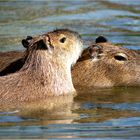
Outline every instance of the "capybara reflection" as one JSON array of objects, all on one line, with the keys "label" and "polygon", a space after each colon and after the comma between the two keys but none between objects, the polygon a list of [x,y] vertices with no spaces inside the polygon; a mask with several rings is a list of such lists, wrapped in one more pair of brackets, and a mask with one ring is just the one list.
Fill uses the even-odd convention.
[{"label": "capybara reflection", "polygon": [[106,38],[102,36],[100,36],[96,39],[95,43],[85,50],[84,51],[81,57],[73,68],[72,73],[73,82],[75,86],[90,87],[101,87],[99,88],[118,86],[140,86],[140,58],[139,54],[135,51],[124,48],[119,46],[113,45],[112,44],[108,42]]},{"label": "capybara reflection", "polygon": [[71,72],[71,66],[76,62],[82,51],[82,41],[78,33],[65,29],[61,29],[50,32],[46,34],[35,37],[29,41],[28,38],[22,41],[24,45],[26,44],[27,49],[24,55],[24,63],[21,69],[14,73],[4,76],[0,76],[0,102],[13,102],[34,101],[39,100],[46,99],[50,96],[52,97],[62,95],[72,95],[72,93],[76,93],[72,83]]}]

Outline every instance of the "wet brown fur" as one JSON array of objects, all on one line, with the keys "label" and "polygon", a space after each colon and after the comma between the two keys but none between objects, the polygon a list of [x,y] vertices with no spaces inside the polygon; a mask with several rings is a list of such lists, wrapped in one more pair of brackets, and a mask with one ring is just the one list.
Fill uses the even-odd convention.
[{"label": "wet brown fur", "polygon": [[[73,67],[72,71],[72,75],[73,83],[75,87],[79,86],[90,87],[95,87],[99,88],[103,87],[124,86],[140,86],[140,77],[139,79],[140,73],[140,55],[139,50],[136,51],[127,49],[120,46],[117,46],[112,44],[108,42],[103,42],[105,43],[96,43],[93,45],[97,45],[102,46],[103,50],[102,49],[103,53],[100,55],[100,58],[94,59],[90,57],[89,52],[89,48],[85,49],[82,54],[75,66]],[[123,62],[116,60],[115,61],[114,55],[118,53],[125,53],[128,58],[128,60]],[[12,53],[9,53],[9,57],[7,59],[7,55],[3,55],[2,58],[6,57],[7,61],[6,63],[10,62],[9,63],[10,65],[11,61],[16,60],[18,57]],[[3,67],[7,65],[5,64],[4,63]],[[0,64],[0,68],[1,70],[1,66]],[[22,55],[22,54],[23,53],[19,54]]]},{"label": "wet brown fur", "polygon": [[[36,37],[32,42],[29,47],[26,51],[25,54],[19,53],[18,55],[18,53],[12,56],[11,62],[18,58],[21,59],[21,55],[25,59],[25,63],[24,63],[22,68],[16,72],[15,73],[0,77],[0,103],[9,102],[15,104],[13,103],[22,102],[29,102],[44,99],[48,99],[46,98],[50,96],[52,97],[62,95],[71,95],[76,92],[75,91],[75,90],[72,83],[71,74],[71,65],[76,62],[76,61],[81,53],[82,49],[82,42],[78,34],[72,31],[68,30],[62,30],[57,30],[49,33],[42,36]],[[43,46],[41,44],[41,46],[36,43],[45,38],[46,47],[47,45],[48,49],[43,48],[39,48]],[[60,43],[60,39],[64,36],[67,39],[65,43]],[[4,65],[1,61],[2,66],[2,70]],[[7,56],[7,62],[10,57],[8,58]]]},{"label": "wet brown fur", "polygon": [[[76,86],[89,87],[96,87],[100,88],[118,86],[140,86],[140,58],[139,54],[135,51],[131,50],[118,46],[113,45],[108,42],[104,42],[106,43],[99,43],[92,45],[95,46],[97,45],[102,47],[103,51],[100,55],[99,53],[99,58],[91,58],[89,54],[89,48],[88,48],[83,52],[82,56],[78,61],[74,67],[72,71],[73,84]],[[119,53],[123,53],[127,56],[127,60],[125,61],[119,61],[114,58],[114,56]]]}]

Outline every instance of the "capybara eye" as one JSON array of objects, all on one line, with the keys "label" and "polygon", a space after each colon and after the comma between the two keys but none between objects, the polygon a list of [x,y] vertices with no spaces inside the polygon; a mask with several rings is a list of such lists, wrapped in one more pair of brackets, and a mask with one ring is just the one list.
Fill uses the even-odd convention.
[{"label": "capybara eye", "polygon": [[61,43],[64,43],[66,41],[66,37],[62,37],[60,40]]},{"label": "capybara eye", "polygon": [[115,55],[114,58],[119,61],[127,61],[127,56],[123,53],[119,53]]}]

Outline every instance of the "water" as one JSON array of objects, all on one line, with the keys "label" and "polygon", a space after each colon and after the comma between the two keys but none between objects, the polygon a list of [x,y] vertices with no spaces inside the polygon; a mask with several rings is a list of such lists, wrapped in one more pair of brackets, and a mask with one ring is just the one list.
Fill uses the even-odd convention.
[{"label": "water", "polygon": [[[129,88],[126,87],[122,88],[116,88],[85,91],[79,92],[79,95],[75,98],[73,102],[66,103],[66,105],[58,105],[54,110],[47,109],[28,111],[25,109],[21,110],[15,109],[5,112],[0,111],[0,138],[42,138],[73,138],[71,139],[81,138],[110,140],[115,139],[140,139],[140,88]],[[23,49],[20,41],[28,35],[38,35],[52,30],[58,28],[69,28],[79,32],[85,40],[94,40],[99,35],[107,36],[108,40],[116,44],[119,44],[131,49],[140,49],[140,1],[138,0],[111,0],[101,1],[97,0],[91,1],[92,0],[51,1],[21,1],[17,0],[12,1],[8,0],[6,1],[0,1],[0,51],[23,50]]]}]

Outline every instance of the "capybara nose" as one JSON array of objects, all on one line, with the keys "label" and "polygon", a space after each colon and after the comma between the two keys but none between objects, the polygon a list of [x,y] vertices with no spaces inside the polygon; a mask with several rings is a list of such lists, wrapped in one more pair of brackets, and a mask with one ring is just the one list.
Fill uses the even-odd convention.
[{"label": "capybara nose", "polygon": [[92,45],[89,50],[89,54],[92,59],[97,58],[99,55],[100,54],[102,53],[102,47],[98,45]]}]

